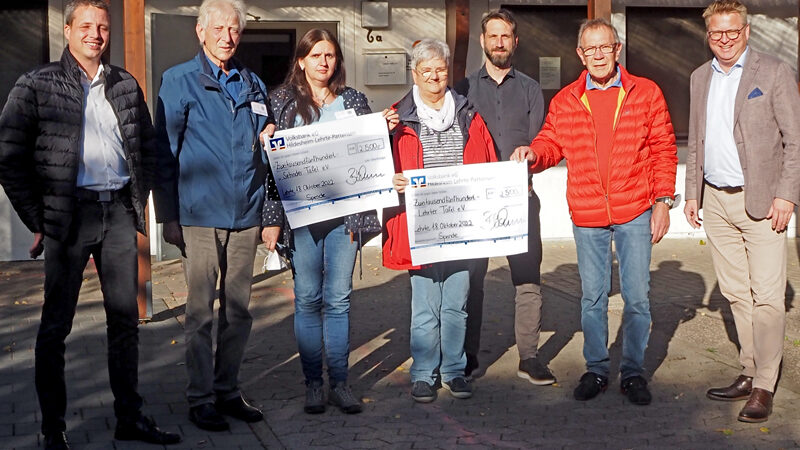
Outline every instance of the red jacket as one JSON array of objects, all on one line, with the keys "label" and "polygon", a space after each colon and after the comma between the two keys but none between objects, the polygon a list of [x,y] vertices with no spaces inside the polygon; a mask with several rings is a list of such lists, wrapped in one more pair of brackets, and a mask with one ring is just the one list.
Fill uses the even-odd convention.
[{"label": "red jacket", "polygon": [[[418,136],[420,126],[411,92],[392,107],[400,114],[400,123],[394,133],[393,142],[393,152],[395,171],[399,173],[405,170],[424,168],[422,146]],[[497,161],[494,143],[483,120],[465,98],[452,91],[456,105],[456,118],[464,136],[465,145],[463,155],[463,164],[492,162]],[[383,248],[383,265],[388,268],[398,270],[420,269],[420,266],[414,266],[411,260],[407,221],[405,207],[402,205],[398,207],[384,209]]]},{"label": "red jacket", "polygon": [[677,151],[673,129],[666,103],[659,87],[651,80],[631,75],[619,64],[622,87],[609,163],[607,190],[602,185],[595,145],[594,125],[585,94],[586,71],[575,81],[558,92],[551,102],[545,124],[531,145],[537,159],[531,166],[531,171],[538,172],[558,164],[562,159],[566,159],[568,173],[566,194],[571,217],[576,226],[599,227],[629,222],[651,207],[657,197],[674,195],[677,164]]}]

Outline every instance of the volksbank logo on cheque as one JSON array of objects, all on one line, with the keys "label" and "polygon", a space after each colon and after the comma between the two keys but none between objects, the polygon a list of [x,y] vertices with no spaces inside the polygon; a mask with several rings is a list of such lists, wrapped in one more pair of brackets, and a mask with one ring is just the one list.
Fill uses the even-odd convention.
[{"label": "volksbank logo on cheque", "polygon": [[422,187],[427,187],[426,176],[414,176],[412,177],[411,178],[411,185],[413,188]]},{"label": "volksbank logo on cheque", "polygon": [[271,151],[281,150],[285,150],[286,148],[285,138],[283,137],[279,137],[275,138],[271,138],[269,141]]}]

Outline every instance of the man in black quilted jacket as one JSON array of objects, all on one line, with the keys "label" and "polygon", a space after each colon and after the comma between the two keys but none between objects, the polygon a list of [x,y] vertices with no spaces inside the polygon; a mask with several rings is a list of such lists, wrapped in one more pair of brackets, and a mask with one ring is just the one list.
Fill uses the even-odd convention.
[{"label": "man in black quilted jacket", "polygon": [[0,118],[0,181],[19,216],[35,236],[29,255],[34,258],[45,252],[44,304],[35,349],[35,382],[42,414],[42,431],[47,449],[69,449],[65,433],[66,387],[64,374],[65,339],[70,332],[85,267],[91,254],[101,282],[107,319],[108,365],[116,419],[115,439],[167,444],[180,442],[180,435],[161,431],[151,419],[141,415],[142,399],[138,393],[137,231],[145,233],[144,211],[154,164],[154,134],[149,113],[137,81],[122,69],[102,63],[100,58],[108,45],[110,19],[105,0],[70,0],[65,8],[67,46],[60,61],[49,63],[18,78]]}]

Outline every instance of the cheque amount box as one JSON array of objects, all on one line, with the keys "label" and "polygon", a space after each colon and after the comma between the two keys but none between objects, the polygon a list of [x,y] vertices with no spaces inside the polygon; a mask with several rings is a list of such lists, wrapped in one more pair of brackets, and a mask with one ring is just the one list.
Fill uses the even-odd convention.
[{"label": "cheque amount box", "polygon": [[380,138],[366,140],[361,142],[348,144],[348,155],[354,155],[360,153],[383,150],[384,148],[384,141]]}]

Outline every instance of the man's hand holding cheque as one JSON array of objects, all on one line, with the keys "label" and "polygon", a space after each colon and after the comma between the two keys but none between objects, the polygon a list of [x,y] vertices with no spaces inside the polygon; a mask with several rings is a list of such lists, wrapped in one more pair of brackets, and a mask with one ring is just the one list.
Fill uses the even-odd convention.
[{"label": "man's hand holding cheque", "polygon": [[522,162],[523,161],[527,161],[531,164],[536,161],[536,154],[530,146],[520,146],[515,149],[509,160]]}]

